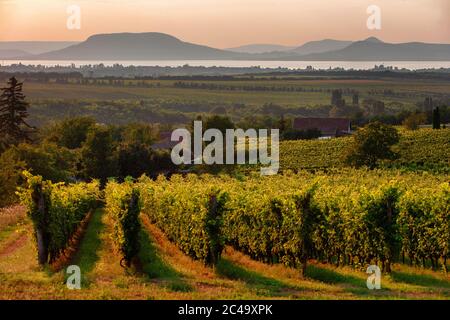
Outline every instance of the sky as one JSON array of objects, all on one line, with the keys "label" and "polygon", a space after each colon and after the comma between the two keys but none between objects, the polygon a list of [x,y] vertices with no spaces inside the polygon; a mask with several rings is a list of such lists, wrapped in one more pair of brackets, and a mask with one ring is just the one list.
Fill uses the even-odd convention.
[{"label": "sky", "polygon": [[[94,34],[120,32],[161,32],[170,34],[185,41],[221,48],[225,48],[254,43],[269,43],[296,46],[312,40],[319,40],[329,38],[344,40],[360,40],[373,35],[387,42],[401,42],[416,41],[442,43],[450,43],[450,0],[125,0],[0,0],[0,41],[51,40],[66,40],[81,41]],[[67,7],[71,5],[78,5],[81,10],[81,24],[80,29],[71,30],[67,29]],[[381,10],[381,30],[368,30],[366,22],[369,16],[366,11],[370,5],[377,5]]]}]

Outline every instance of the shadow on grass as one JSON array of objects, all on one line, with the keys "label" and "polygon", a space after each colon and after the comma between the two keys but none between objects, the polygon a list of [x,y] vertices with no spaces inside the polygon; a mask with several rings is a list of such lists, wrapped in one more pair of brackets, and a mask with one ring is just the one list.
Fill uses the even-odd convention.
[{"label": "shadow on grass", "polygon": [[356,286],[366,286],[365,281],[359,278],[349,275],[345,275],[331,269],[311,264],[307,266],[306,273],[306,277],[323,282],[329,284],[350,284]]},{"label": "shadow on grass", "polygon": [[[98,252],[100,248],[101,244],[100,234],[105,227],[104,223],[102,221],[102,209],[97,209],[93,214],[90,221],[79,247],[78,251],[75,256],[71,264],[79,266],[81,271],[82,277],[82,282],[84,286],[89,286],[90,282],[89,278],[89,274],[94,268],[99,258]],[[69,276],[65,273],[65,280]]]},{"label": "shadow on grass", "polygon": [[300,289],[275,279],[266,277],[255,272],[246,269],[224,258],[222,258],[216,266],[216,273],[220,276],[233,280],[239,280],[245,283],[250,289],[255,289],[258,295],[275,296],[283,296],[288,294],[294,290],[299,291]]},{"label": "shadow on grass", "polygon": [[339,285],[346,291],[353,294],[360,296],[381,295],[385,294],[391,290],[382,287],[382,290],[369,290],[367,287],[366,279],[359,278],[352,275],[340,273],[334,270],[328,268],[322,267],[315,265],[308,265],[306,272],[306,276],[311,279],[323,282],[328,284]]},{"label": "shadow on grass", "polygon": [[431,275],[419,274],[413,274],[411,273],[395,271],[391,273],[391,277],[394,281],[399,282],[426,287],[435,287],[447,289],[450,289],[450,280],[446,280],[437,278]]},{"label": "shadow on grass", "polygon": [[194,289],[183,279],[183,275],[174,269],[163,260],[153,242],[151,241],[149,236],[144,227],[140,233],[140,244],[139,259],[142,265],[142,272],[151,280],[160,280],[163,285],[171,291],[182,292],[190,292]]}]

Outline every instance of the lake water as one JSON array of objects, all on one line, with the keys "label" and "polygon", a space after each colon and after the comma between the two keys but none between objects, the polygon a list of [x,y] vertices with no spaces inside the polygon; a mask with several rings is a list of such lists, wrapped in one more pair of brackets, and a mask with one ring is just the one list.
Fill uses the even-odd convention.
[{"label": "lake water", "polygon": [[115,64],[120,64],[124,66],[146,66],[177,67],[185,65],[210,67],[214,66],[219,67],[253,67],[258,66],[262,68],[277,68],[300,69],[305,69],[308,65],[316,69],[321,69],[338,68],[364,70],[371,69],[376,65],[380,65],[396,67],[400,69],[404,68],[412,70],[434,68],[434,69],[445,68],[450,68],[450,61],[261,61],[227,60],[159,60],[137,61],[56,61],[47,60],[43,61],[35,60],[0,60],[0,65],[5,66],[21,63],[26,65],[61,66],[69,66],[73,64],[78,67],[84,65],[93,65],[102,63],[106,66],[111,66]]}]

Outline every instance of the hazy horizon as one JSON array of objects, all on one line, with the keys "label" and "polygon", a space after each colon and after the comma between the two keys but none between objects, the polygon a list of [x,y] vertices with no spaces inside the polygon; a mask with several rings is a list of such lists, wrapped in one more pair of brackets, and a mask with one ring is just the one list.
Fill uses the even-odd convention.
[{"label": "hazy horizon", "polygon": [[[216,0],[212,1],[198,0],[133,0],[125,3],[115,0],[80,0],[76,1],[36,0],[0,0],[0,41],[83,41],[92,35],[102,33],[134,32],[158,32],[170,34],[184,41],[206,45],[218,48],[228,48],[251,44],[276,44],[290,46],[297,46],[309,41],[328,39],[345,40],[360,40],[373,36],[387,42],[397,43],[408,42],[450,43],[450,0],[345,0],[278,0],[276,4],[270,0]],[[366,26],[367,15],[366,10],[370,4],[377,4],[382,10],[382,30],[368,30]],[[81,11],[81,30],[66,29],[67,5],[79,4]]]}]

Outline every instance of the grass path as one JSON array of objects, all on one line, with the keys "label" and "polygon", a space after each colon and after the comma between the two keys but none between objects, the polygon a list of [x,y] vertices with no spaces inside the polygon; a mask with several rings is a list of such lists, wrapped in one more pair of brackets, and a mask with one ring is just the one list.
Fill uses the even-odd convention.
[{"label": "grass path", "polygon": [[150,223],[146,216],[142,215],[142,230],[140,235],[141,249],[139,254],[140,266],[135,270],[126,270],[120,266],[120,258],[115,250],[111,237],[113,225],[102,209],[94,212],[79,247],[70,264],[78,265],[82,273],[82,290],[70,290],[65,287],[66,276],[65,271],[53,272],[47,268],[39,268],[35,259],[36,255],[31,234],[32,229],[29,222],[21,225],[19,232],[0,230],[5,235],[0,241],[0,299],[378,299],[450,299],[450,278],[442,273],[424,269],[419,269],[403,265],[394,265],[394,272],[390,275],[382,275],[382,290],[368,290],[366,286],[367,273],[348,267],[336,268],[332,266],[311,262],[307,271],[308,278],[301,278],[298,270],[279,265],[268,265],[251,259],[247,256],[228,247],[224,251],[222,259],[215,268],[206,267],[182,253],[159,229]]}]

